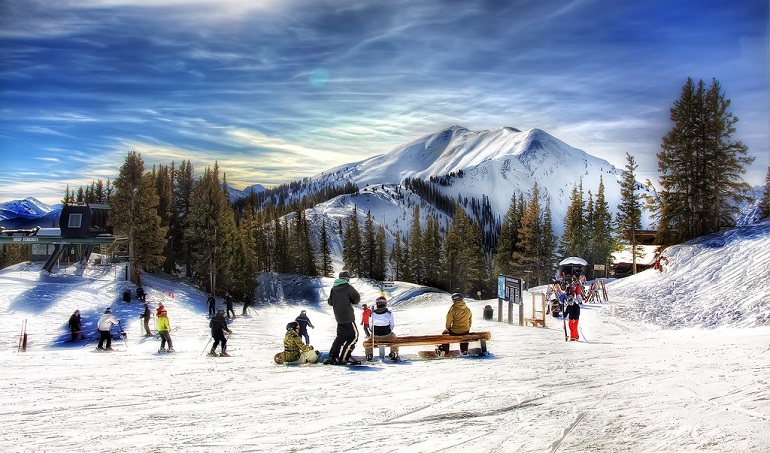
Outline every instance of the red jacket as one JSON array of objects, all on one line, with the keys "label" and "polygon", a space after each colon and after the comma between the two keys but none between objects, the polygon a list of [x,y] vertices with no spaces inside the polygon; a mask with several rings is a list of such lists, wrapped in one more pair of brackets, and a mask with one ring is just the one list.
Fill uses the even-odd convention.
[{"label": "red jacket", "polygon": [[368,326],[370,322],[371,310],[369,307],[363,309],[362,322],[363,324]]}]

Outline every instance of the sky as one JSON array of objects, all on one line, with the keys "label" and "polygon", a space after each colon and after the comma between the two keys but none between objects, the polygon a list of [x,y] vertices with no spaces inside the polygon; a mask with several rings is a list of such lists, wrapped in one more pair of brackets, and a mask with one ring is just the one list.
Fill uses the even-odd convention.
[{"label": "sky", "polygon": [[[401,347],[402,362],[379,361],[355,368],[317,364],[296,366],[274,365],[273,355],[282,350],[285,326],[305,309],[314,327],[309,329],[310,345],[327,353],[337,330],[332,308],[324,303],[334,279],[262,273],[257,305],[245,317],[237,303],[227,348],[231,358],[205,356],[211,346],[205,294],[181,279],[158,273],[142,276],[148,302],[153,310],[162,302],[168,312],[175,354],[158,353],[159,338],[141,336],[141,302],[120,302],[122,291],[135,288],[124,280],[124,267],[90,264],[86,269],[61,264],[50,274],[41,271],[41,263],[23,263],[0,270],[0,396],[0,451],[15,452],[313,452],[499,453],[504,452],[766,452],[770,441],[770,389],[767,371],[770,367],[770,289],[763,279],[740,277],[770,266],[770,221],[669,247],[662,272],[651,270],[607,283],[608,301],[582,304],[579,325],[580,342],[565,342],[563,320],[547,315],[545,328],[498,322],[498,299],[465,300],[473,315],[472,331],[490,331],[489,356],[425,360],[418,353],[431,347]],[[450,294],[401,282],[385,290],[398,336],[441,333],[450,303]],[[95,322],[109,305],[128,336],[111,343],[119,352],[95,352]],[[67,319],[79,308],[84,339],[68,342]],[[371,281],[350,280],[367,304],[380,294]],[[542,286],[523,293],[525,317],[531,314],[531,302]],[[27,352],[17,352],[24,322],[27,335]],[[482,318],[486,305],[493,307],[493,320]],[[352,355],[364,358],[361,340]],[[503,303],[503,320],[507,320],[508,306]]]},{"label": "sky", "polygon": [[381,153],[454,124],[478,131],[504,127],[539,128],[574,146],[623,168],[627,151],[636,156],[639,179],[655,179],[661,139],[672,126],[668,112],[688,78],[719,81],[739,122],[734,137],[746,144],[756,159],[745,178],[751,185],[762,185],[770,163],[770,67],[769,8],[767,0],[728,2],[717,0],[646,0],[622,2],[596,0],[476,1],[395,0],[366,2],[338,0],[219,1],[152,0],[0,1],[0,202],[33,196],[52,205],[62,199],[65,190],[116,177],[129,150],[140,152],[147,166],[190,160],[198,173],[218,162],[230,185],[239,189],[257,183],[268,188]]}]

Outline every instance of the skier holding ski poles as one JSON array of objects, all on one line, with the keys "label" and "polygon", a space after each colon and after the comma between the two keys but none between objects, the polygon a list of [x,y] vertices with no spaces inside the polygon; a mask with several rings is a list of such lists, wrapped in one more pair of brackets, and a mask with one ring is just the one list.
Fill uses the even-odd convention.
[{"label": "skier holding ski poles", "polygon": [[[111,308],[108,307],[100,318],[97,324],[97,328],[100,335],[100,339],[96,350],[114,350],[111,346],[111,333],[110,331],[113,324],[119,324],[119,321],[111,314]],[[106,347],[103,346],[106,339]]]},{"label": "skier holding ski poles", "polygon": [[211,319],[210,324],[211,334],[214,340],[212,348],[208,355],[213,356],[217,356],[216,351],[217,346],[221,343],[221,352],[220,356],[224,357],[228,357],[229,355],[226,351],[227,338],[225,336],[224,332],[232,333],[228,326],[225,317],[225,312],[223,309],[219,309],[213,319]]}]

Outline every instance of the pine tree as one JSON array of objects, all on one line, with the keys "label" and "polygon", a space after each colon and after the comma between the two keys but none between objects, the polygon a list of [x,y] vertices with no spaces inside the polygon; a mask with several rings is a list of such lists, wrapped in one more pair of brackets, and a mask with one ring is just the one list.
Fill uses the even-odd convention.
[{"label": "pine tree", "polygon": [[111,213],[108,221],[112,226],[115,234],[127,237],[129,261],[131,270],[130,276],[132,283],[139,284],[141,271],[154,268],[161,265],[164,259],[162,253],[165,242],[166,228],[161,226],[161,220],[158,214],[158,208],[159,200],[154,185],[154,179],[150,173],[144,173],[144,163],[140,155],[133,150],[127,154],[126,160],[120,170],[119,175],[115,180],[115,193],[111,199]]},{"label": "pine tree", "polygon": [[384,281],[387,277],[387,254],[385,232],[384,226],[378,225],[376,236],[376,253],[372,276],[375,280]]},{"label": "pine tree", "polygon": [[185,234],[189,226],[192,196],[195,184],[194,170],[192,165],[189,160],[182,162],[178,169],[174,171],[173,198],[175,221],[169,225],[170,247],[170,259],[175,265],[180,262],[184,264],[185,274],[188,278],[192,276],[193,271],[192,258],[192,244],[189,239],[190,236]]},{"label": "pine tree", "polygon": [[760,204],[760,218],[764,219],[770,217],[770,166],[768,172],[766,176],[764,192],[762,200]]},{"label": "pine tree", "polygon": [[401,255],[402,255],[400,235],[397,233],[389,256],[389,261],[393,270],[393,280],[399,281],[403,281],[403,275],[400,260]]},{"label": "pine tree", "polygon": [[445,243],[445,270],[447,277],[447,287],[453,291],[458,289],[462,292],[466,292],[474,288],[479,288],[485,285],[484,281],[487,276],[485,259],[482,246],[482,240],[480,228],[469,218],[464,209],[458,204],[455,208],[452,227],[447,232]]},{"label": "pine tree", "polygon": [[620,186],[621,196],[621,202],[617,207],[616,222],[619,233],[628,243],[632,252],[633,272],[635,275],[637,268],[637,258],[641,256],[642,251],[637,242],[637,234],[642,228],[642,222],[641,224],[643,204],[636,194],[637,185],[635,172],[638,167],[633,156],[626,152],[626,157],[627,163],[622,178]]},{"label": "pine tree", "polygon": [[612,215],[605,197],[605,187],[603,183],[603,179],[600,175],[599,187],[591,215],[591,222],[589,242],[589,246],[592,260],[588,264],[598,264],[607,266],[611,265],[612,253],[617,247],[616,241],[613,235],[614,227],[612,219]]},{"label": "pine tree", "polygon": [[583,195],[582,177],[578,185],[574,186],[570,198],[571,202],[566,214],[564,221],[564,231],[561,241],[561,247],[563,256],[584,256],[587,249],[586,220],[584,213],[586,206]]},{"label": "pine tree", "polygon": [[354,208],[348,220],[348,224],[345,230],[345,236],[343,250],[343,265],[352,275],[359,276],[362,270],[362,264],[363,260],[361,235],[356,208]]},{"label": "pine tree", "polygon": [[410,263],[412,279],[414,283],[420,284],[424,284],[424,270],[422,248],[422,232],[420,222],[420,209],[419,204],[416,204],[413,210],[412,224],[410,231],[411,246],[410,255]]},{"label": "pine tree", "polygon": [[518,251],[517,243],[519,243],[518,232],[521,227],[522,215],[524,208],[523,194],[514,194],[511,198],[509,208],[503,220],[497,245],[497,249],[494,258],[494,263],[497,274],[511,276],[518,271],[514,262],[514,253]]},{"label": "pine tree", "polygon": [[374,226],[374,221],[371,214],[371,211],[367,211],[367,215],[365,221],[362,239],[362,244],[363,248],[362,252],[362,272],[358,276],[369,278],[374,278],[374,268],[376,267],[377,255],[377,251],[376,234]]},{"label": "pine tree", "polygon": [[657,155],[661,189],[655,198],[654,213],[658,221],[657,241],[664,245],[675,244],[734,225],[734,216],[739,202],[747,199],[746,192],[750,187],[740,178],[754,159],[747,156],[747,147],[740,142],[732,139],[738,119],[729,112],[730,100],[726,99],[718,82],[714,78],[710,87],[706,89],[701,79],[697,85],[689,77],[680,96],[670,110],[670,118],[675,125],[663,138],[662,149]]},{"label": "pine tree", "polygon": [[[155,188],[159,199],[158,210],[158,214],[161,220],[161,226],[171,232],[171,224],[178,219],[174,210],[172,173],[168,166],[161,166],[155,175]],[[164,272],[171,274],[175,271],[175,263],[171,247],[171,237],[169,237],[165,245],[163,254],[165,259],[163,265]]]},{"label": "pine tree", "polygon": [[215,294],[220,285],[227,290],[229,286],[232,269],[233,243],[235,235],[235,226],[233,214],[227,194],[226,184],[220,185],[218,163],[213,168],[207,167],[196,183],[193,191],[189,216],[190,220],[189,227],[186,231],[186,239],[192,247],[193,266],[197,274],[205,280],[210,293]]},{"label": "pine tree", "polygon": [[331,254],[327,232],[326,225],[324,218],[322,216],[321,221],[321,240],[320,247],[322,256],[321,259],[321,272],[323,276],[328,277],[333,277],[333,272],[334,272],[332,263]]},{"label": "pine tree", "polygon": [[422,238],[422,247],[423,279],[425,285],[429,286],[438,287],[442,280],[442,274],[441,269],[443,260],[442,255],[442,239],[439,227],[439,222],[438,218],[434,216],[429,216],[426,221],[426,228]]}]

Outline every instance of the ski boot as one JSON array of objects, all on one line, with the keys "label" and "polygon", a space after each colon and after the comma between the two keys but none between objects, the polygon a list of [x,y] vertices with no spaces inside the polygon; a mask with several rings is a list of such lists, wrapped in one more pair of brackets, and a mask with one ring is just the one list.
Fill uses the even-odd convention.
[{"label": "ski boot", "polygon": [[393,361],[397,361],[399,360],[399,356],[398,353],[394,352],[390,352],[389,357],[390,360]]},{"label": "ski boot", "polygon": [[159,348],[158,352],[160,353],[164,353],[168,351],[164,348]]},{"label": "ski boot", "polygon": [[373,355],[371,354],[367,354],[366,357],[366,361],[371,362],[373,362]]},{"label": "ski boot", "polygon": [[212,348],[208,354],[208,356],[210,356],[214,357],[218,356],[218,355],[213,348]]},{"label": "ski boot", "polygon": [[230,356],[227,352],[223,350],[220,354],[220,357],[230,357]]}]

